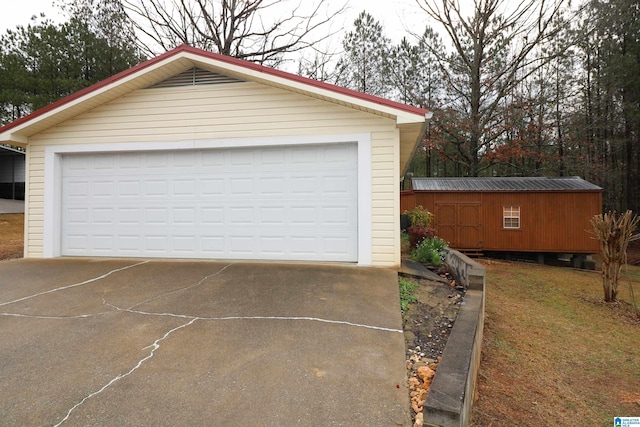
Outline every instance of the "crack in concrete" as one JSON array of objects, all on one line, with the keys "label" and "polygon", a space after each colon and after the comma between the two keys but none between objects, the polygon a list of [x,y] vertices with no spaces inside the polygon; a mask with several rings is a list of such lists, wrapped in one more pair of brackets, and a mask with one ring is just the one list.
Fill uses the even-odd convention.
[{"label": "crack in concrete", "polygon": [[99,316],[110,313],[113,313],[113,311],[105,311],[96,313],[75,315],[65,316],[56,316],[34,315],[30,315],[18,313],[12,313],[4,312],[0,313],[0,316],[13,317],[27,318],[36,319],[59,320],[78,319],[82,319]]},{"label": "crack in concrete", "polygon": [[226,265],[218,271],[202,278],[198,283],[157,296],[141,302],[127,308],[123,308],[110,304],[103,300],[104,304],[118,311],[123,311],[136,314],[152,316],[160,316],[209,321],[242,320],[281,320],[304,321],[313,321],[334,324],[339,324],[375,330],[398,333],[403,333],[403,329],[396,329],[356,323],[345,321],[302,316],[237,316],[215,317],[205,317],[181,314],[168,313],[147,312],[133,309],[144,304],[173,294],[191,289],[199,286],[207,280],[220,274],[237,262]]},{"label": "crack in concrete", "polygon": [[100,276],[89,279],[82,282],[56,288],[20,298],[10,301],[0,303],[0,307],[20,302],[48,294],[81,286],[100,280],[109,276],[114,273],[125,270],[130,268],[148,263],[151,260],[145,260],[145,261],[127,266],[120,268],[112,270]]},{"label": "crack in concrete", "polygon": [[324,323],[337,324],[395,333],[403,333],[403,329],[397,329],[371,325],[362,324],[345,321],[303,316],[235,316],[213,317],[205,317],[182,314],[170,313],[148,312],[123,308],[107,303],[106,305],[118,311],[122,311],[140,315],[166,317],[171,317],[207,321],[247,320],[279,320],[302,321],[311,321]]},{"label": "crack in concrete", "polygon": [[73,412],[79,407],[83,405],[86,401],[100,394],[120,380],[127,377],[132,374],[155,355],[156,350],[160,349],[160,342],[168,338],[170,335],[179,330],[188,327],[194,323],[199,319],[195,318],[188,322],[172,329],[165,333],[161,338],[157,339],[150,345],[141,350],[152,348],[148,355],[138,361],[135,366],[125,373],[119,374],[98,390],[89,394],[80,401],[70,408],[64,418],[54,425],[54,427],[58,427],[68,420]]},{"label": "crack in concrete", "polygon": [[158,299],[177,293],[189,290],[198,286],[202,285],[205,281],[218,275],[222,273],[227,269],[237,263],[235,262],[226,265],[216,272],[208,275],[204,277],[195,284],[182,288],[171,291],[165,293],[148,299],[133,305],[128,308],[132,309],[139,306]]},{"label": "crack in concrete", "polygon": [[[0,303],[0,307],[30,299],[39,296],[87,284],[107,277],[113,273],[150,262],[152,260],[147,260],[142,262],[110,271],[100,276],[78,283],[57,288],[3,303]],[[67,316],[57,316],[29,315],[20,313],[0,312],[0,316],[40,319],[62,320],[71,319],[79,319],[88,318],[105,314],[112,312],[110,311],[96,313]],[[130,307],[130,309],[172,294],[188,290],[199,286],[207,280],[220,274],[237,262],[235,262],[225,266],[216,272],[206,276],[193,285],[178,289],[153,297],[138,303]],[[103,305],[107,305],[104,299],[102,301]]]}]

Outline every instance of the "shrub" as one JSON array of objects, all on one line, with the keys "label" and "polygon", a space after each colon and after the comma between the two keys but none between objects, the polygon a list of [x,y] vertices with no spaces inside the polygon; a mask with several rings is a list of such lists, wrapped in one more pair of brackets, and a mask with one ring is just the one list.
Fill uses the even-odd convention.
[{"label": "shrub", "polygon": [[420,205],[410,210],[405,211],[405,213],[409,218],[412,226],[420,226],[424,228],[429,228],[433,219],[434,215]]},{"label": "shrub", "polygon": [[409,239],[411,248],[416,248],[419,243],[426,239],[432,238],[435,236],[436,230],[432,228],[425,227],[420,225],[412,226],[408,228]]},{"label": "shrub", "polygon": [[411,253],[411,258],[422,263],[436,265],[441,265],[448,249],[447,243],[443,239],[436,237],[433,237],[422,240]]}]

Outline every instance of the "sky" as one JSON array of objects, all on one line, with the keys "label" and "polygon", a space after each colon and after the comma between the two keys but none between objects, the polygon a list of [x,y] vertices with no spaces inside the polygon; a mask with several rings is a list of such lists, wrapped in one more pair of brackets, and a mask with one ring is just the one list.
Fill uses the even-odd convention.
[{"label": "sky", "polygon": [[[377,20],[383,24],[385,35],[390,38],[397,43],[403,36],[407,35],[407,28],[416,33],[422,33],[426,22],[425,13],[421,12],[415,0],[348,0],[349,10],[338,19],[344,20],[344,28],[350,29],[357,16],[362,10],[366,10]],[[4,34],[7,29],[12,29],[19,25],[28,25],[32,16],[44,12],[48,18],[58,21],[63,19],[58,8],[53,6],[54,0],[0,0],[0,34]],[[343,4],[345,0],[327,0],[338,7]],[[338,22],[338,28],[342,27],[342,23]],[[343,39],[340,35],[338,40]]]}]

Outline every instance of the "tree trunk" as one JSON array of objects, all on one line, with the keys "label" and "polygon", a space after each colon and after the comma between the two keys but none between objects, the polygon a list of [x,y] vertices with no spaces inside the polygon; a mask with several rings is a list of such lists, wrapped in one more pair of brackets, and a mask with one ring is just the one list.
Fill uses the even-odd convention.
[{"label": "tree trunk", "polygon": [[626,261],[626,253],[629,242],[640,220],[637,216],[633,215],[632,211],[628,210],[618,218],[615,212],[611,212],[594,216],[591,221],[593,228],[593,233],[599,241],[602,254],[603,263],[602,267],[604,300],[607,302],[615,302],[617,299],[617,290],[619,278],[619,274],[622,266]]}]

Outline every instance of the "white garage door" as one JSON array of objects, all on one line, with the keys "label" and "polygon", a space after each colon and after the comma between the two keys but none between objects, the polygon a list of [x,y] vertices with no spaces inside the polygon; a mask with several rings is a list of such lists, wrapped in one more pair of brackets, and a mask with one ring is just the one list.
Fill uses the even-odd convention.
[{"label": "white garage door", "polygon": [[61,254],[71,256],[162,257],[226,259],[271,259],[276,260],[357,261],[357,144],[328,144],[299,146],[141,152],[67,154],[62,157]]}]

